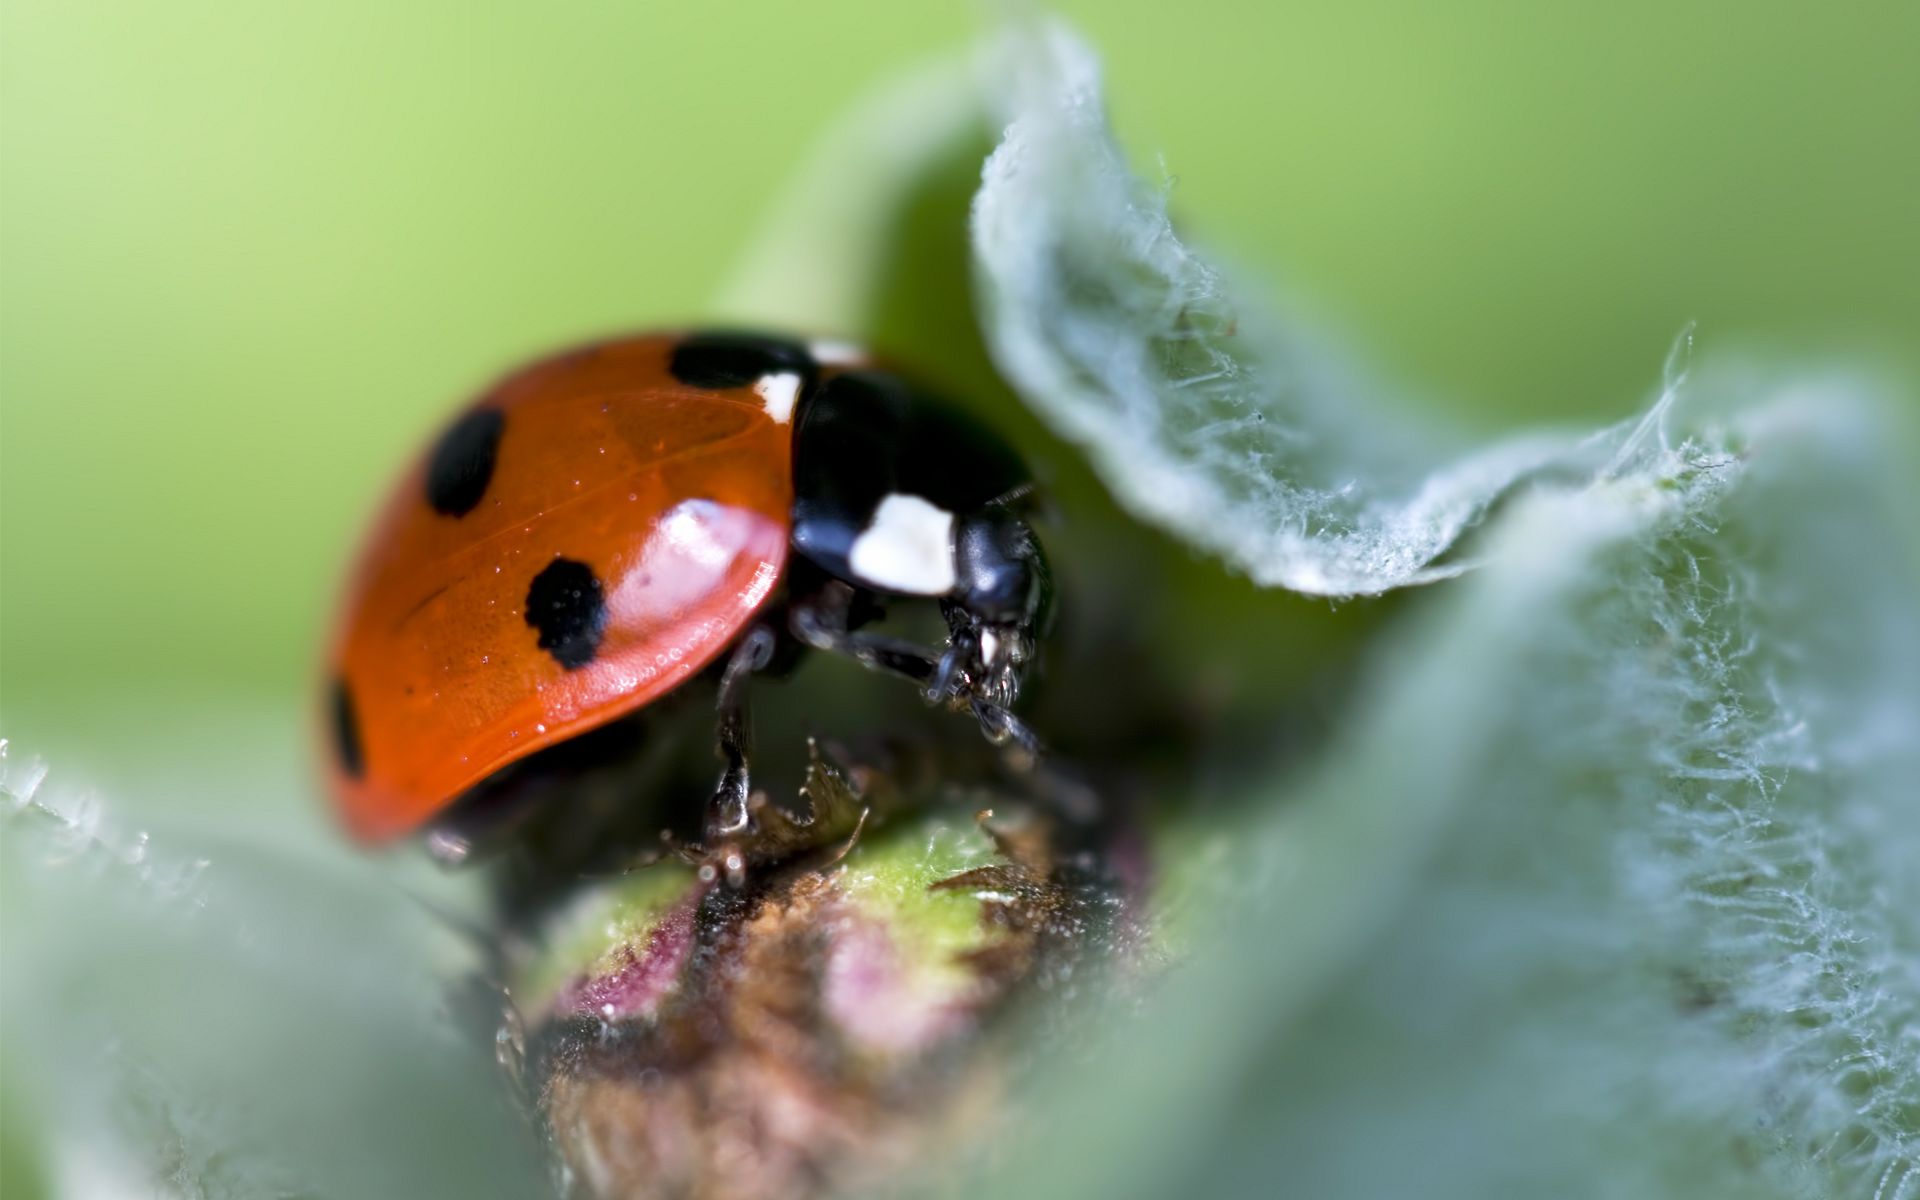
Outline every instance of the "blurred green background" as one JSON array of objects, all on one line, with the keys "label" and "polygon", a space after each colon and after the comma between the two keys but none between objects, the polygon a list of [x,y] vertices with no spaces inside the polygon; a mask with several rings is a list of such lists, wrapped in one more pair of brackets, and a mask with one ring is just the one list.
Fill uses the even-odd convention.
[{"label": "blurred green background", "polygon": [[[305,683],[347,543],[399,462],[458,397],[516,358],[598,332],[696,318],[812,137],[868,87],[980,29],[982,10],[961,1],[715,4],[173,3],[7,0],[0,21],[4,170],[0,177],[0,698],[8,728],[112,743],[120,731],[89,725],[89,701],[105,693],[284,695]],[[1622,415],[1646,396],[1676,330],[1697,319],[1707,347],[1826,353],[1920,368],[1920,6],[1888,0],[1827,8],[1785,3],[1206,3],[1082,0],[1060,6],[1107,55],[1116,120],[1148,175],[1162,154],[1190,229],[1252,273],[1265,273],[1401,378],[1481,425]]]}]

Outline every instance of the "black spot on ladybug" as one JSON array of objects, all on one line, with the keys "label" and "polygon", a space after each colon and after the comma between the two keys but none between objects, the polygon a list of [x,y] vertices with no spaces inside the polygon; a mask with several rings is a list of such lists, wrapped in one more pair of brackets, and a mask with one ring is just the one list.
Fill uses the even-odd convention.
[{"label": "black spot on ladybug", "polygon": [[788,372],[800,375],[804,384],[813,381],[818,366],[803,345],[785,339],[741,333],[705,333],[692,335],[675,347],[669,361],[669,371],[681,384],[707,389],[724,389],[748,386],[766,375]]},{"label": "black spot on ladybug", "polygon": [[432,453],[426,477],[426,498],[434,510],[442,515],[461,517],[471,511],[483,497],[495,468],[498,447],[504,427],[504,414],[495,409],[479,408],[464,414],[441,436]]},{"label": "black spot on ladybug", "polygon": [[604,631],[606,616],[602,585],[588,565],[559,556],[533,579],[526,598],[524,619],[538,634],[538,645],[569,671],[593,661]]},{"label": "black spot on ladybug", "polygon": [[336,754],[343,772],[351,778],[360,778],[364,772],[364,758],[356,712],[351,692],[344,679],[335,679],[332,689],[330,711]]}]

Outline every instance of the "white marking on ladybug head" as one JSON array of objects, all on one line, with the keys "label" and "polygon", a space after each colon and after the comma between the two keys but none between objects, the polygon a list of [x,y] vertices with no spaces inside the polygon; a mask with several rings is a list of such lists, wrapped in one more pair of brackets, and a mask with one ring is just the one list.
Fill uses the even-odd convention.
[{"label": "white marking on ladybug head", "polygon": [[854,540],[848,562],[856,577],[877,587],[904,594],[941,595],[953,590],[957,579],[953,550],[954,515],[918,496],[891,493],[882,499],[865,530]]},{"label": "white marking on ladybug head", "polygon": [[762,400],[765,411],[776,423],[787,424],[791,419],[802,382],[800,375],[793,372],[779,372],[760,377],[753,385],[752,389]]},{"label": "white marking on ladybug head", "polygon": [[830,339],[809,341],[808,352],[817,363],[827,366],[842,366],[864,361],[867,356],[864,348],[852,342]]},{"label": "white marking on ladybug head", "polygon": [[992,665],[999,657],[1003,644],[1001,639],[992,629],[983,629],[980,634],[980,648],[983,661]]}]

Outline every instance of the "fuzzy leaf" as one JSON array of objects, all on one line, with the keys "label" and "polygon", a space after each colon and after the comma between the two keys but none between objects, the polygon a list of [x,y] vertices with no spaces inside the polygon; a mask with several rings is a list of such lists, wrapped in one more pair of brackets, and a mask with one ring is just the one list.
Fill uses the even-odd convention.
[{"label": "fuzzy leaf", "polygon": [[[455,920],[469,889],[414,869],[401,875],[356,853],[316,820],[291,769],[304,761],[291,722],[267,722],[215,706],[195,710],[196,724],[231,741],[184,740],[148,754],[154,800],[138,833],[97,798],[0,741],[0,925],[6,947],[4,1023],[8,1085],[30,1096],[49,1184],[61,1195],[198,1197],[525,1196],[542,1194],[544,1167],[482,1040],[450,1014],[458,982],[479,960]],[[172,773],[186,760],[202,801],[227,808],[229,830],[218,835],[167,815],[164,797],[194,792]],[[223,755],[234,784],[210,776],[205,764]]]},{"label": "fuzzy leaf", "polygon": [[1431,595],[1419,621],[1380,648],[1352,724],[1302,786],[1269,788],[1244,823],[1223,828],[1211,932],[1156,1005],[1113,1022],[1107,1052],[1052,1075],[1032,1110],[1047,1115],[989,1190],[1033,1196],[1207,1194],[1916,1197],[1920,1188],[1920,815],[1912,801],[1920,761],[1920,586],[1902,467],[1912,447],[1869,382],[1721,365],[1670,389],[1648,417],[1586,441],[1521,441],[1435,463],[1370,394],[1330,380],[1318,351],[1241,316],[1214,270],[1173,237],[1160,196],[1128,174],[1104,125],[1091,57],[1056,30],[1009,55],[1014,116],[975,207],[976,266],[997,358],[1031,403],[1087,448],[1122,501],[1267,582],[1314,592],[1372,591],[1459,571],[1446,550],[1518,480],[1536,481],[1490,533],[1486,569]]},{"label": "fuzzy leaf", "polygon": [[1183,243],[1168,218],[1164,194],[1133,176],[1104,122],[1096,59],[1059,26],[1014,32],[1004,42],[995,94],[1009,122],[973,205],[972,234],[983,327],[1001,371],[1060,434],[1082,445],[1120,503],[1264,583],[1328,596],[1371,593],[1457,574],[1441,557],[1492,505],[1518,483],[1551,470],[1592,470],[1604,464],[1626,431],[1592,439],[1532,434],[1478,449],[1378,397],[1378,386],[1325,348],[1232,294],[1222,273]]}]

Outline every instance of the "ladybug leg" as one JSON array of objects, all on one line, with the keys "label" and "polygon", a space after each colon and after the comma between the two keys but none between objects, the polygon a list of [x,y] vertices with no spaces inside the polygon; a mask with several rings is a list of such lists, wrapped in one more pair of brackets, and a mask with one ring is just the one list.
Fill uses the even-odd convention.
[{"label": "ladybug leg", "polygon": [[725,764],[718,784],[708,804],[705,819],[705,840],[711,844],[744,832],[749,824],[751,718],[748,697],[748,677],[769,663],[776,643],[773,630],[757,625],[738,642],[724,669],[718,697],[716,733],[717,753]]},{"label": "ladybug leg", "polygon": [[850,657],[873,670],[901,676],[925,687],[935,678],[941,659],[935,652],[906,640],[849,629],[853,590],[845,583],[836,581],[808,600],[796,603],[790,608],[789,623],[794,636],[805,645]]},{"label": "ladybug leg", "polygon": [[[998,693],[990,695],[971,688],[968,674],[982,658],[982,631],[976,628],[964,608],[950,609],[949,621],[955,632],[947,649],[937,651],[900,639],[848,629],[853,589],[837,580],[811,599],[792,605],[789,620],[794,635],[807,646],[848,656],[874,670],[901,676],[919,686],[926,701],[972,712],[988,742],[1003,749],[1011,765],[1024,772],[1040,758],[1041,745],[1035,733],[1009,711]],[[995,646],[990,633],[986,637],[995,658],[1005,653],[1006,640]]]},{"label": "ladybug leg", "polygon": [[1011,756],[1023,756],[1027,762],[1037,760],[1042,749],[1037,734],[1005,708],[976,698],[970,706],[987,740],[995,745],[1006,747]]}]

